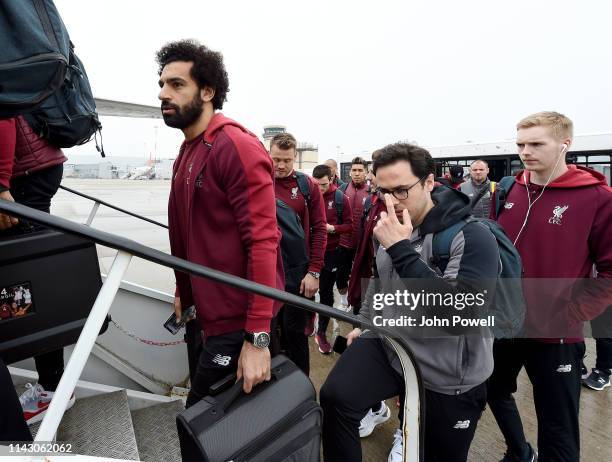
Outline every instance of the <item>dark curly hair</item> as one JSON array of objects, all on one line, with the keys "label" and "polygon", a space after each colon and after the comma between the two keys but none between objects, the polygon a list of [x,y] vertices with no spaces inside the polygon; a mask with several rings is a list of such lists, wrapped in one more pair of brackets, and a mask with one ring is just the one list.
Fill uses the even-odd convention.
[{"label": "dark curly hair", "polygon": [[403,143],[394,143],[386,146],[379,150],[380,154],[373,163],[373,172],[376,176],[377,169],[394,164],[400,161],[406,161],[410,164],[413,174],[418,177],[424,179],[420,182],[424,184],[425,178],[430,174],[435,174],[435,163],[429,152],[423,148],[411,144]]},{"label": "dark curly hair", "polygon": [[158,71],[160,75],[167,64],[177,61],[194,62],[190,72],[191,77],[196,81],[200,89],[206,86],[213,88],[215,93],[212,101],[214,109],[222,109],[224,103],[227,99],[227,94],[229,91],[229,79],[223,61],[223,57],[221,53],[209,49],[195,40],[190,39],[167,43],[156,54],[156,60],[159,66]]}]

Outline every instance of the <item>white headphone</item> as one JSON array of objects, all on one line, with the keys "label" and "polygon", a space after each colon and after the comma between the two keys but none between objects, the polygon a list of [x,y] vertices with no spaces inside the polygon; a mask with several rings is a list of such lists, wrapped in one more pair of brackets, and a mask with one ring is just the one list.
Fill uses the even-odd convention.
[{"label": "white headphone", "polygon": [[554,173],[558,165],[562,155],[568,150],[569,146],[567,143],[563,143],[560,150],[557,161],[539,195],[532,202],[531,199],[526,177],[526,170],[523,171],[523,179],[525,186],[527,194],[528,200],[528,207],[524,221],[513,243],[516,247],[516,244],[527,223],[531,210],[533,206],[542,196],[546,188],[549,184]]}]

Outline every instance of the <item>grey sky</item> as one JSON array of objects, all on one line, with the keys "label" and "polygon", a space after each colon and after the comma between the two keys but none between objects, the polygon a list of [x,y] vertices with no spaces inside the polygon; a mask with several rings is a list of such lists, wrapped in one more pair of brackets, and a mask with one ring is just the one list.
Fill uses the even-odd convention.
[{"label": "grey sky", "polygon": [[[609,22],[612,15],[612,2],[606,0],[582,2],[560,0],[464,1],[263,1],[257,2],[149,1],[107,0],[103,2],[55,0],[80,55],[84,61],[96,96],[157,105],[157,77],[153,54],[166,41],[192,37],[223,53],[230,79],[229,100],[222,111],[260,136],[264,124],[283,123],[300,140],[319,144],[321,159],[335,157],[339,147],[349,157],[401,139],[415,140],[423,145],[441,145],[512,138],[516,121],[528,113],[546,109],[561,111],[574,120],[577,133],[612,131],[608,110],[612,107],[612,34]],[[158,154],[166,156],[176,153],[182,135],[158,122],[115,119],[103,119],[105,147],[109,153],[146,155],[154,149],[156,125]],[[78,152],[95,152],[93,145],[87,145]]]}]

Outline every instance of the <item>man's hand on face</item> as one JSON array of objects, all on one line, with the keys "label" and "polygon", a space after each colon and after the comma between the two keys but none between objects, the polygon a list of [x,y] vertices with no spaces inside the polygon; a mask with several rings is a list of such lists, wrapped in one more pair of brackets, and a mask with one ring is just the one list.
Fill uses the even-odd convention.
[{"label": "man's hand on face", "polygon": [[[0,214],[0,231],[8,229],[18,224],[18,219],[4,214]],[[1,192],[0,193],[0,199],[6,200],[11,202],[15,202],[12,196],[8,190]]]},{"label": "man's hand on face", "polygon": [[328,223],[326,226],[327,226],[327,233],[331,233],[330,234],[335,232],[335,227],[332,225]]},{"label": "man's hand on face", "polygon": [[387,212],[382,212],[373,232],[377,240],[386,248],[390,247],[401,240],[409,239],[412,233],[413,229],[412,223],[407,209],[402,210],[403,223],[401,223],[396,215],[392,199],[390,194],[385,194],[385,201]]},{"label": "man's hand on face", "polygon": [[244,341],[238,362],[237,379],[243,378],[243,389],[245,393],[250,393],[253,387],[263,382],[271,380],[271,362],[269,348],[258,348],[247,341]]},{"label": "man's hand on face", "polygon": [[319,288],[319,280],[310,274],[308,273],[301,282],[300,289],[300,294],[303,294],[307,298],[311,298],[315,295]]}]

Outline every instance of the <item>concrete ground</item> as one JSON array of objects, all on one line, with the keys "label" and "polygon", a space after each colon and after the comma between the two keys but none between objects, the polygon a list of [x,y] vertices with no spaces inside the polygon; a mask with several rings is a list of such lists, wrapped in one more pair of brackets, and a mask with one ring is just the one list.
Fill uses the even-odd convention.
[{"label": "concrete ground", "polygon": [[[167,223],[166,212],[169,181],[89,180],[65,179],[62,184],[163,223]],[[612,387],[602,392],[583,389],[580,414],[582,461],[612,461]],[[92,226],[132,239],[163,251],[170,252],[166,230],[124,215],[101,206]],[[469,461],[487,462],[500,460],[505,449],[505,445],[492,415],[487,408],[480,421],[470,453]],[[171,270],[137,259],[133,259],[126,277],[127,280],[170,293],[174,292],[174,278]],[[385,461],[393,440],[393,434],[398,425],[395,398],[387,401],[394,414],[390,420],[376,429],[372,435],[362,440],[365,461]],[[85,222],[93,204],[84,199],[60,190],[54,200],[51,213],[80,222]],[[537,443],[537,423],[534,411],[530,384],[524,372],[520,376],[519,388],[516,397],[523,420],[526,434],[530,442]],[[322,356],[311,338],[311,378],[318,391],[337,358],[336,354]],[[107,272],[115,253],[112,249],[98,247],[102,271]],[[595,358],[593,341],[588,341],[587,367],[592,367]],[[348,326],[340,324],[340,332],[344,334],[349,330]]]}]

